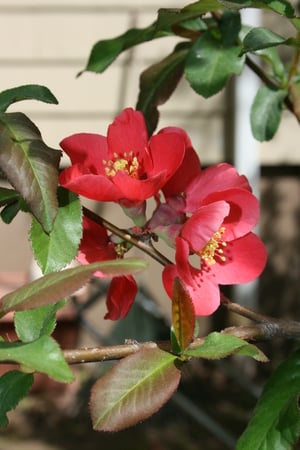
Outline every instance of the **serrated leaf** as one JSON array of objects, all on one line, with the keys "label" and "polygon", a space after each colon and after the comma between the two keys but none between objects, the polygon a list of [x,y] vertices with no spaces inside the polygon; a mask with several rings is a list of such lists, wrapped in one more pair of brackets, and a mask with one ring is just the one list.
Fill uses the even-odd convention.
[{"label": "serrated leaf", "polygon": [[174,52],[169,55],[158,63],[155,64],[146,69],[140,76],[140,90],[138,99],[136,109],[142,111],[146,121],[149,135],[151,135],[157,126],[159,115],[157,107],[158,106],[166,102],[176,87],[183,73],[184,61],[187,54],[187,49],[181,47],[174,50]]},{"label": "serrated leaf", "polygon": [[194,306],[191,298],[188,292],[179,278],[175,277],[173,285],[172,300],[172,323],[175,336],[181,352],[184,351],[187,346],[191,341],[194,335],[196,319]]},{"label": "serrated leaf", "polygon": [[50,335],[55,328],[56,324],[56,314],[57,310],[61,308],[66,302],[61,301],[54,305],[47,305],[37,308],[29,310],[16,312],[14,315],[14,322],[15,330],[19,339],[23,342],[31,342],[39,338],[44,335]]},{"label": "serrated leaf", "polygon": [[60,270],[73,260],[77,256],[78,248],[82,235],[81,214],[81,205],[77,195],[59,186],[58,193],[59,208],[52,229],[50,233],[45,233],[39,222],[33,219],[29,237],[30,239],[35,259],[44,274]]},{"label": "serrated leaf", "polygon": [[26,396],[32,386],[34,379],[33,374],[29,373],[26,374],[16,370],[7,372],[0,377],[0,428],[6,427],[8,424],[7,412],[15,408],[20,401]]},{"label": "serrated leaf", "polygon": [[26,369],[46,374],[53,379],[57,381],[68,383],[74,381],[74,375],[65,360],[59,346],[55,340],[48,336],[43,336],[40,338],[30,343],[8,342],[0,342],[0,361],[9,361],[16,362],[26,367]]},{"label": "serrated leaf", "polygon": [[0,112],[5,112],[8,107],[12,104],[19,101],[28,100],[36,100],[52,104],[59,104],[56,98],[47,87],[40,85],[31,84],[33,85],[24,85],[17,87],[13,88],[0,92]]},{"label": "serrated leaf", "polygon": [[239,450],[265,450],[269,449],[284,450],[293,449],[299,436],[300,430],[300,417],[298,405],[298,400],[300,393],[300,351],[297,351],[279,366],[271,376],[267,382],[255,409],[254,414],[245,431],[239,440],[236,449]]},{"label": "serrated leaf", "polygon": [[275,46],[282,44],[288,41],[281,36],[266,28],[262,27],[257,27],[250,30],[245,37],[243,41],[244,49],[246,51],[253,51]]},{"label": "serrated leaf", "polygon": [[226,83],[233,74],[240,74],[243,68],[244,62],[244,56],[240,56],[241,46],[237,45],[231,46],[223,46],[222,41],[214,38],[209,30],[207,31],[193,44],[186,59],[185,72],[186,77],[192,88],[199,94],[206,98],[215,94],[225,87]]},{"label": "serrated leaf", "polygon": [[256,95],[251,108],[250,119],[253,136],[260,141],[267,141],[273,138],[278,128],[281,119],[284,99],[287,95],[287,91],[283,89],[277,89],[279,90],[272,89],[266,86],[262,86],[258,91]]},{"label": "serrated leaf", "polygon": [[250,344],[246,341],[230,334],[215,332],[208,334],[203,344],[201,344],[195,348],[185,350],[184,355],[200,358],[211,359],[219,359],[227,357],[233,354],[238,354],[251,357],[260,362],[265,362],[268,360],[261,350],[254,345]]},{"label": "serrated leaf", "polygon": [[119,431],[136,424],[152,415],[168,401],[176,389],[180,381],[181,373],[176,364],[177,358],[173,355],[156,348],[152,349],[143,349],[125,358],[114,366],[101,378],[96,382],[92,389],[90,403],[91,415],[94,429],[100,431]]},{"label": "serrated leaf", "polygon": [[127,259],[98,262],[73,268],[62,270],[64,271],[50,273],[21,287],[14,291],[2,297],[1,302],[0,313],[5,314],[10,311],[15,310],[22,310],[34,308],[48,304],[54,303],[73,293],[84,285],[92,276],[97,271],[102,272],[105,276],[110,277],[122,275],[133,274],[146,268],[147,264],[145,261],[137,258],[127,258]]},{"label": "serrated leaf", "polygon": [[156,32],[154,23],[148,26],[148,27],[139,29],[137,28],[133,28],[126,31],[126,32],[115,38],[99,41],[93,46],[85,69],[77,75],[81,75],[84,71],[89,71],[98,73],[102,73],[121,53],[134,46],[163,36],[170,33],[164,32]]},{"label": "serrated leaf", "polygon": [[21,195],[25,200],[32,213],[41,224],[46,232],[50,232],[54,220],[57,212],[57,203],[56,192],[58,180],[58,169],[61,152],[50,148],[43,142],[41,135],[38,129],[30,120],[27,116],[21,113],[0,113],[0,166],[10,183]]}]

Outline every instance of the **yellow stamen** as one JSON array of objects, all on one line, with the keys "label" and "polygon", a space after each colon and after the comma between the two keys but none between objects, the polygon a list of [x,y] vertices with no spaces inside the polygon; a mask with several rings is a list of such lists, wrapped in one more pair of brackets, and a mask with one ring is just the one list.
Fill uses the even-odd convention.
[{"label": "yellow stamen", "polygon": [[199,253],[199,255],[203,261],[204,261],[209,265],[213,265],[217,262],[217,258],[223,262],[226,262],[226,258],[223,254],[224,252],[222,247],[226,247],[227,243],[221,239],[225,231],[225,227],[221,227],[219,231],[215,233],[206,245]]},{"label": "yellow stamen", "polygon": [[110,160],[108,161],[104,160],[102,161],[105,168],[105,172],[108,177],[112,177],[116,175],[117,172],[121,170],[125,172],[133,178],[139,178],[139,162],[136,156],[135,157],[132,151],[129,152],[125,152],[121,155],[118,155],[115,151],[113,154],[114,160]]}]

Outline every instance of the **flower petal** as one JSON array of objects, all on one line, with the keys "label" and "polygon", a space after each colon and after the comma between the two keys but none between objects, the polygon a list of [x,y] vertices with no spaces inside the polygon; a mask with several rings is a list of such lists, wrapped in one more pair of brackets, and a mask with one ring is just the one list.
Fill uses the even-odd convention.
[{"label": "flower petal", "polygon": [[264,268],[267,260],[267,255],[265,247],[261,240],[254,233],[248,233],[247,235],[238,239],[229,242],[224,249],[224,255],[226,259],[225,263],[219,262],[211,267],[219,284],[229,284],[246,283],[252,281],[260,275]]},{"label": "flower petal", "polygon": [[102,175],[96,175],[88,173],[83,173],[84,168],[80,168],[77,164],[66,169],[60,174],[59,179],[60,184],[71,191],[90,199],[100,201],[119,201],[123,196],[123,194],[118,187],[113,184],[110,179]]},{"label": "flower petal", "polygon": [[159,131],[158,135],[161,133],[176,132],[184,138],[186,149],[183,161],[178,168],[175,173],[163,188],[163,191],[166,198],[177,195],[185,191],[186,187],[191,181],[194,178],[201,172],[201,166],[199,158],[196,152],[192,146],[191,140],[187,134],[183,129],[176,127],[167,127]]},{"label": "flower petal", "polygon": [[239,175],[235,168],[231,165],[226,163],[222,163],[210,167],[202,171],[189,185],[186,190],[186,211],[191,212],[195,211],[209,194],[219,191],[223,191],[235,187],[251,191],[251,188],[245,176]]},{"label": "flower petal", "polygon": [[195,309],[195,314],[199,316],[207,316],[213,314],[217,310],[220,305],[220,292],[218,284],[216,284],[212,278],[203,274],[201,270],[194,273],[194,286],[187,286],[187,289],[192,299]]},{"label": "flower petal", "polygon": [[89,133],[79,133],[70,136],[62,140],[60,144],[61,148],[67,153],[70,158],[73,165],[78,164],[83,164],[87,171],[93,173],[104,173],[103,160],[107,160],[107,142],[106,137],[97,134]]},{"label": "flower petal", "polygon": [[159,173],[152,177],[141,180],[133,178],[124,171],[118,171],[113,178],[113,182],[115,186],[118,190],[120,199],[122,199],[124,205],[126,205],[126,201],[133,202],[140,202],[153,196],[157,194],[158,191],[164,183],[165,177],[165,173]]},{"label": "flower petal", "polygon": [[256,197],[250,192],[246,190],[238,188],[223,190],[208,195],[204,201],[204,205],[219,200],[227,201],[230,206],[230,211],[228,215],[224,220],[224,224],[226,231],[224,235],[224,239],[229,241],[233,239],[236,239],[250,232],[254,228],[258,221],[259,217],[259,203]]},{"label": "flower petal", "polygon": [[185,153],[185,142],[183,137],[177,133],[162,133],[151,137],[149,144],[149,146],[153,163],[153,169],[147,172],[149,177],[160,173],[164,173],[164,180],[160,188],[162,188],[180,166],[183,160]]},{"label": "flower petal", "polygon": [[82,264],[86,264],[98,261],[102,261],[106,260],[115,259],[116,255],[114,248],[114,244],[109,241],[108,237],[107,230],[103,227],[84,216],[83,219],[83,234],[78,253],[77,260]]},{"label": "flower petal", "polygon": [[164,286],[168,295],[172,300],[172,288],[175,276],[179,277],[184,284],[192,300],[195,310],[195,314],[199,316],[206,316],[214,313],[220,304],[220,293],[219,288],[213,276],[212,278],[206,273],[191,266],[186,259],[185,264],[181,264],[180,268],[176,265],[169,265],[164,268],[162,276]]},{"label": "flower petal", "polygon": [[183,226],[181,232],[181,236],[188,241],[194,253],[198,253],[202,249],[203,249],[213,236],[220,228],[225,218],[229,212],[230,208],[228,203],[224,201],[219,201],[200,207],[187,221]]},{"label": "flower petal", "polygon": [[125,152],[133,151],[140,161],[147,152],[148,142],[148,135],[143,115],[140,111],[136,111],[131,108],[125,108],[114,120],[112,124],[108,127],[107,138],[110,157],[112,157],[113,153],[122,154]]},{"label": "flower petal", "polygon": [[127,315],[133,303],[138,290],[138,288],[135,279],[131,276],[121,276],[119,277],[114,277],[111,282],[107,295],[107,299],[106,302],[108,311],[105,316],[104,319],[117,320],[123,318]]}]

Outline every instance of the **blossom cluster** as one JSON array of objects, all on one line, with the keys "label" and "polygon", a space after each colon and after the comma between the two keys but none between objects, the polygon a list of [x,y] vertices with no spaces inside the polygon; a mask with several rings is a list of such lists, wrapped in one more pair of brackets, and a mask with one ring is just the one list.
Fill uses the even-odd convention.
[{"label": "blossom cluster", "polygon": [[[141,112],[126,107],[107,129],[107,136],[88,133],[75,134],[62,140],[61,146],[71,159],[71,166],[61,172],[60,184],[71,191],[98,202],[114,202],[119,204],[134,223],[133,227],[135,234],[163,240],[175,250],[174,262],[167,263],[162,270],[162,281],[168,296],[172,299],[172,288],[175,277],[179,277],[189,293],[194,305],[196,315],[211,315],[220,305],[220,285],[250,282],[260,275],[266,263],[266,250],[260,239],[252,232],[259,218],[259,202],[253,194],[245,176],[239,174],[231,164],[223,163],[202,169],[199,158],[186,132],[180,128],[168,126],[149,138],[144,118]],[[83,235],[77,259],[81,264],[124,257],[126,246],[122,247],[104,227],[84,216],[83,221]],[[107,318],[115,320],[126,316],[135,298],[138,288],[134,276],[119,276],[112,279],[107,296]],[[147,199],[155,199],[155,210],[147,218]]]}]

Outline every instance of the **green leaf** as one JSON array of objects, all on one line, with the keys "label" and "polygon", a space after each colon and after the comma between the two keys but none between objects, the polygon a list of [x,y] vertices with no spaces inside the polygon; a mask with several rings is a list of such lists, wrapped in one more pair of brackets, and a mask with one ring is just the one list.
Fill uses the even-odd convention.
[{"label": "green leaf", "polygon": [[234,45],[237,41],[239,33],[241,29],[241,18],[239,12],[232,10],[224,11],[220,19],[219,27],[222,37],[222,42],[224,46],[230,46]]},{"label": "green leaf", "polygon": [[279,366],[271,376],[267,382],[255,409],[254,414],[249,423],[247,428],[239,440],[236,449],[239,450],[265,450],[269,449],[284,450],[293,449],[299,436],[300,430],[300,416],[297,403],[300,393],[300,351],[297,351]]},{"label": "green leaf", "polygon": [[205,14],[211,12],[217,11],[223,9],[219,1],[215,0],[201,0],[194,3],[188,5],[181,9],[171,8],[163,8],[159,9],[157,21],[156,26],[156,31],[167,29],[187,20],[193,19]]},{"label": "green leaf", "polygon": [[9,342],[0,342],[0,361],[11,361],[16,362],[26,367],[26,370],[36,371],[47,374],[48,376],[57,381],[68,383],[74,381],[74,375],[65,360],[59,346],[54,339],[48,336],[43,336],[35,341],[29,343]]},{"label": "green leaf", "polygon": [[10,203],[12,203],[19,199],[20,196],[19,193],[12,189],[1,187],[0,188],[0,207]]},{"label": "green leaf", "polygon": [[262,27],[258,27],[250,30],[245,37],[243,41],[244,49],[246,51],[253,51],[275,46],[283,44],[288,40],[266,28]]},{"label": "green leaf", "polygon": [[26,396],[32,386],[34,379],[32,374],[26,374],[16,370],[7,372],[0,377],[0,427],[3,428],[7,426],[8,424],[7,412],[15,408],[22,398]]},{"label": "green leaf", "polygon": [[269,47],[258,51],[256,54],[258,54],[260,58],[262,58],[265,62],[271,66],[272,73],[274,77],[278,79],[281,85],[285,85],[287,81],[288,77],[288,74],[287,69],[280,57],[278,51],[278,49],[273,47]]},{"label": "green leaf", "polygon": [[41,135],[37,127],[32,123],[28,117],[21,113],[0,113],[0,166],[10,183],[21,195],[24,198],[33,214],[41,224],[46,232],[50,231],[57,212],[57,203],[56,192],[58,180],[58,169],[61,152],[50,148],[43,142]]},{"label": "green leaf", "polygon": [[26,100],[36,100],[52,104],[58,104],[58,101],[48,88],[44,86],[40,85],[25,85],[10,89],[0,92],[0,112],[5,112],[8,107],[12,104],[19,101]]},{"label": "green leaf", "polygon": [[136,424],[152,415],[168,401],[176,389],[180,380],[181,373],[176,364],[177,358],[173,355],[156,348],[151,349],[143,349],[125,358],[114,366],[101,378],[96,382],[92,389],[90,403],[91,415],[94,429],[100,431],[119,431]]},{"label": "green leaf", "polygon": [[206,336],[204,343],[194,348],[190,349],[184,351],[184,355],[200,358],[211,359],[221,359],[233,354],[237,354],[251,357],[261,362],[266,362],[268,359],[255,345],[251,344],[244,340],[229,334],[216,332],[212,332]]},{"label": "green leaf", "polygon": [[185,58],[187,54],[187,49],[180,47],[161,61],[147,68],[140,76],[140,91],[136,107],[138,110],[142,111],[146,120],[149,135],[151,135],[155,129],[157,125],[159,117],[158,106],[166,102],[176,87],[183,73]]},{"label": "green leaf", "polygon": [[12,222],[12,221],[20,210],[20,202],[18,201],[16,201],[6,205],[2,210],[0,214],[2,219],[4,223],[8,224]]},{"label": "green leaf", "polygon": [[79,77],[84,71],[89,71],[99,73],[103,72],[122,52],[136,45],[170,34],[166,29],[164,32],[156,32],[154,23],[148,26],[148,27],[139,29],[135,28],[126,31],[126,32],[115,38],[98,41],[93,47],[91,52],[85,69],[78,74]]},{"label": "green leaf", "polygon": [[260,0],[262,1],[256,0],[219,0],[221,4],[229,8],[238,8],[236,9],[245,8],[254,8],[270,10],[289,18],[293,18],[295,14],[292,6],[290,2],[286,0]]},{"label": "green leaf", "polygon": [[180,352],[184,351],[187,346],[191,341],[194,335],[196,319],[194,306],[191,298],[180,279],[176,277],[173,284],[172,301],[172,323],[175,336],[180,349]]},{"label": "green leaf", "polygon": [[207,31],[194,43],[187,57],[185,68],[185,75],[191,86],[196,92],[206,98],[215,94],[224,88],[229,78],[234,74],[240,74],[243,68],[244,62],[244,56],[240,56],[241,46],[223,46],[222,41],[213,37],[210,31]]},{"label": "green leaf", "polygon": [[57,303],[54,305],[47,305],[37,308],[30,310],[16,312],[14,315],[14,323],[16,332],[19,339],[23,342],[31,342],[39,338],[44,335],[50,335],[54,331],[56,324],[56,313],[58,309],[62,307],[66,303],[62,301]]},{"label": "green leaf", "polygon": [[31,282],[4,296],[1,300],[0,314],[6,313],[12,310],[21,310],[34,308],[48,304],[54,303],[73,293],[87,282],[96,271],[101,271],[107,277],[117,276],[122,275],[133,274],[146,268],[147,264],[145,261],[137,258],[129,258],[125,259],[99,262],[73,268],[62,270],[64,271],[50,273],[36,280]]},{"label": "green leaf", "polygon": [[262,86],[257,93],[251,108],[250,119],[252,131],[255,138],[260,141],[267,141],[273,138],[278,128],[281,119],[284,99],[287,95],[287,91],[282,89],[272,89],[266,86]]},{"label": "green leaf", "polygon": [[50,234],[45,233],[39,222],[33,219],[30,231],[30,238],[34,256],[43,273],[47,273],[60,270],[73,260],[77,254],[80,241],[82,236],[81,213],[81,205],[77,195],[63,188],[59,187],[58,192],[59,209]]}]

